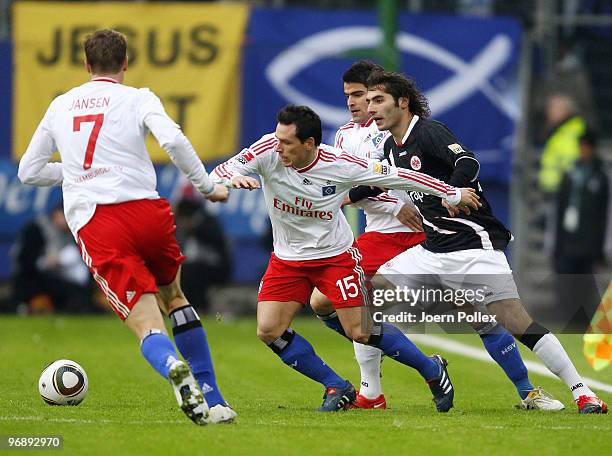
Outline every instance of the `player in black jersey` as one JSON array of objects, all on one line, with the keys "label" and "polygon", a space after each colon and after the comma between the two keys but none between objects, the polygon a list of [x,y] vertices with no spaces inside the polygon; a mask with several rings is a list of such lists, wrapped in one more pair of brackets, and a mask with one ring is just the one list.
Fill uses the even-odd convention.
[{"label": "player in black jersey", "polygon": [[[487,351],[503,370],[516,388],[523,408],[551,411],[563,409],[564,405],[540,389],[535,388],[529,379],[529,374],[518,350],[508,350],[508,347],[516,347],[515,339],[505,330],[496,324],[478,324],[473,328],[478,332]],[[355,344],[355,357],[359,364],[362,378],[360,390],[354,405],[360,408],[378,408],[387,406],[381,387],[381,361],[380,350],[366,345]],[[385,71],[381,66],[365,61],[357,61],[343,75],[344,89],[353,120],[362,124],[371,120],[367,110],[367,79],[374,71]],[[370,256],[369,269],[363,267],[368,276],[373,276],[380,266],[395,256],[421,242],[397,242],[394,238],[396,234],[378,234],[375,242],[357,246],[366,260]],[[340,324],[336,313],[328,302],[313,294],[311,306],[325,324],[332,329],[338,328]],[[402,211],[411,223],[411,228],[419,232],[420,239],[424,238],[421,215],[412,202],[408,204],[404,201]],[[384,142],[379,145],[382,153]],[[337,144],[344,148],[342,143]],[[348,146],[355,147],[354,143]]]},{"label": "player in black jersey", "polygon": [[494,215],[478,181],[479,164],[474,155],[463,146],[446,126],[428,118],[429,112],[426,98],[416,89],[414,82],[398,73],[376,72],[368,80],[368,110],[380,130],[389,130],[393,136],[385,143],[385,156],[391,164],[425,173],[459,187],[470,186],[477,190],[482,206],[477,212],[461,213],[450,207],[444,209],[439,198],[410,191],[407,195],[421,211],[427,238],[425,243],[408,250],[381,267],[373,282],[379,286],[391,288],[403,284],[418,288],[418,274],[438,278],[440,286],[457,289],[466,286],[466,276],[470,285],[488,289],[480,303],[500,323],[535,354],[540,360],[570,388],[580,413],[607,413],[607,405],[592,392],[578,373],[558,339],[544,327],[533,321],[522,305],[511,271],[503,252],[511,238],[510,233]]}]

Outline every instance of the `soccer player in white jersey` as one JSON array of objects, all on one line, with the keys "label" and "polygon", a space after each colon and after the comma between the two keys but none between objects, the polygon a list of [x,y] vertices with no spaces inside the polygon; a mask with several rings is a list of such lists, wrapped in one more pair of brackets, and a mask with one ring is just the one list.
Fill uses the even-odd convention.
[{"label": "soccer player in white jersey", "polygon": [[274,251],[260,286],[257,311],[258,335],[286,364],[325,386],[324,402],[319,411],[334,411],[346,408],[355,400],[356,392],[350,383],[339,376],[315,354],[313,347],[290,327],[293,317],[309,302],[314,286],[330,298],[341,322],[343,331],[350,339],[375,346],[394,359],[419,371],[431,388],[438,411],[447,412],[452,406],[454,392],[442,357],[426,357],[396,328],[388,324],[374,325],[364,302],[364,274],[359,262],[361,255],[355,245],[351,230],[341,211],[341,205],[349,189],[355,184],[376,185],[393,188],[412,189],[439,196],[450,204],[477,209],[479,204],[472,191],[451,187],[424,174],[402,170],[370,160],[356,157],[321,143],[321,123],[317,114],[305,106],[289,106],[278,112],[276,133],[266,135],[251,146],[216,168],[211,175],[215,181],[229,183],[236,188],[257,188],[244,181],[247,174],[256,173],[262,177],[265,198],[273,229]]},{"label": "soccer player in white jersey", "polygon": [[[386,192],[354,203],[366,213],[366,225],[365,232],[355,240],[362,257],[361,264],[367,279],[372,278],[380,266],[407,249],[419,244],[425,239],[418,212],[412,203],[406,203]],[[372,71],[383,71],[381,66],[369,61],[357,61],[343,75],[343,89],[347,102],[347,107],[351,115],[351,121],[339,128],[335,136],[334,146],[358,157],[383,160],[383,145],[389,133],[380,131],[367,112],[366,96],[367,92],[366,81]],[[369,409],[387,408],[386,400],[382,391],[380,374],[381,352],[378,348],[354,342],[355,357],[360,367],[361,381],[354,407]],[[326,325],[335,330],[340,327],[336,312],[328,313],[332,303],[316,288],[311,297],[311,306],[317,315]]]},{"label": "soccer player in white jersey", "polygon": [[571,391],[580,413],[607,413],[607,405],[592,392],[574,366],[560,342],[548,329],[533,321],[523,306],[509,266],[503,252],[511,238],[510,233],[494,215],[477,178],[479,165],[473,154],[464,148],[448,128],[439,122],[427,118],[428,112],[426,100],[415,88],[413,81],[398,73],[376,71],[368,80],[368,110],[380,130],[389,130],[393,136],[385,142],[385,156],[390,162],[408,169],[419,169],[458,185],[471,185],[481,197],[482,207],[478,212],[459,214],[450,218],[446,212],[438,210],[439,200],[428,195],[417,195],[414,191],[408,194],[421,212],[427,238],[424,244],[408,250],[381,267],[373,280],[377,288],[403,286],[416,289],[423,285],[425,280],[430,285],[451,289],[470,288],[487,290],[481,303],[496,320],[526,346],[556,375],[566,384]]},{"label": "soccer player in white jersey", "polygon": [[[386,193],[361,199],[363,187],[354,187],[349,193],[349,199],[365,211],[367,219],[365,233],[355,240],[363,257],[361,264],[368,279],[374,276],[378,269],[394,257],[423,242],[426,237],[422,227],[420,213],[409,199],[401,197],[403,192],[395,192],[399,199]],[[352,120],[336,132],[335,146],[355,155],[384,161],[384,143],[390,135],[389,131],[380,131],[368,112],[367,93],[367,78],[375,71],[385,71],[380,65],[367,61],[357,61],[343,74],[343,88]],[[541,388],[534,388],[519,350],[514,350],[515,341],[512,335],[496,324],[473,324],[487,351],[503,370],[515,387],[521,400],[521,408],[557,411],[564,408],[563,404],[553,398]],[[354,407],[367,409],[386,408],[386,402],[381,385],[381,351],[375,347],[354,343],[355,357],[360,367],[361,385]],[[329,327],[337,331],[341,326],[331,304],[324,295],[315,289],[311,298],[311,305],[318,317]]]},{"label": "soccer player in white jersey", "polygon": [[[156,191],[156,175],[145,145],[145,138],[150,130],[177,166],[206,198],[212,201],[226,201],[228,188],[213,184],[191,145],[177,124],[169,118],[157,96],[148,89],[137,89],[122,84],[128,66],[126,38],[114,30],[102,29],[88,36],[84,44],[86,70],[92,75],[90,80],[53,100],[38,127],[19,165],[18,176],[22,183],[41,186],[62,185],[66,219],[90,271],[116,313],[141,342],[141,352],[154,369],[170,381],[181,409],[194,423],[201,424],[232,421],[236,414],[222,398],[217,386],[206,336],[195,310],[189,304],[180,287],[180,265],[184,259],[175,238],[174,218],[169,205]],[[170,314],[177,347],[188,363],[182,362],[166,332],[158,300],[166,313]],[[56,149],[61,157],[61,163],[48,163]]]}]

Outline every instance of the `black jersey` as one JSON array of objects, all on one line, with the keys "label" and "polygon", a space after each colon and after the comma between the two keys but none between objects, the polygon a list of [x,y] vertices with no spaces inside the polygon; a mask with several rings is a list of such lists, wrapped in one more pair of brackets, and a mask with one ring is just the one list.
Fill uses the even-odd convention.
[{"label": "black jersey", "polygon": [[462,213],[456,217],[450,217],[446,209],[441,205],[441,198],[419,192],[407,192],[410,198],[419,209],[423,217],[423,224],[426,235],[426,242],[422,245],[428,250],[439,253],[470,249],[494,249],[504,250],[512,236],[507,228],[494,216],[477,177],[470,181],[453,175],[458,163],[462,160],[476,160],[473,153],[467,150],[444,124],[430,119],[417,119],[404,144],[398,146],[392,136],[384,144],[384,156],[392,165],[421,172],[453,185],[461,187],[471,187],[476,190],[482,204],[478,211],[472,211],[470,215]]}]

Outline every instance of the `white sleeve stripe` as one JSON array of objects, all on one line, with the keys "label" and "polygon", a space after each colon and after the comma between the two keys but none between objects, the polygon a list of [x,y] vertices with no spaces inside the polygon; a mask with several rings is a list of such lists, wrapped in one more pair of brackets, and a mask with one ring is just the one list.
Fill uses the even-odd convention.
[{"label": "white sleeve stripe", "polygon": [[251,145],[250,149],[255,149],[271,140],[275,140],[274,136],[266,139],[263,137]]},{"label": "white sleeve stripe", "polygon": [[490,239],[489,234],[484,227],[474,222],[458,217],[451,218],[447,217],[440,217],[450,221],[464,224],[471,227],[480,238],[481,238],[482,248],[488,250],[493,250],[493,245]]},{"label": "white sleeve stripe", "polygon": [[448,195],[454,195],[455,193],[453,187],[448,186],[440,181],[432,178],[427,178],[425,174],[420,174],[414,173],[407,171],[398,169],[398,174],[400,177],[414,181],[442,192]]},{"label": "white sleeve stripe", "polygon": [[258,152],[268,148],[274,144],[278,141],[274,138],[272,138],[267,141],[256,146],[251,147],[250,150],[257,153]]},{"label": "white sleeve stripe", "polygon": [[228,173],[225,168],[225,164],[221,164],[215,168],[214,172],[216,172],[220,177],[230,179],[231,177]]},{"label": "white sleeve stripe", "polygon": [[478,162],[478,160],[474,157],[466,155],[458,158],[457,159],[455,162],[455,166],[457,162],[462,159],[470,159],[474,160]]},{"label": "white sleeve stripe", "polygon": [[338,147],[339,149],[342,139],[342,134],[340,130],[338,130],[335,135],[334,142],[334,147]]},{"label": "white sleeve stripe", "polygon": [[354,155],[348,154],[347,152],[343,152],[339,158],[346,157],[355,161],[358,162],[363,165],[368,166],[369,162],[368,161],[358,157]]},{"label": "white sleeve stripe", "polygon": [[256,156],[258,156],[264,153],[269,152],[275,152],[276,142],[269,147],[262,149],[255,153]]},{"label": "white sleeve stripe", "polygon": [[322,149],[320,149],[319,152],[321,156],[331,160],[334,161],[337,159],[337,156]]},{"label": "white sleeve stripe", "polygon": [[396,202],[399,200],[396,198],[392,197],[381,194],[381,195],[374,197],[368,198],[370,199],[379,201],[392,202]]},{"label": "white sleeve stripe", "polygon": [[338,158],[339,159],[347,161],[358,165],[365,168],[368,168],[368,162],[365,160],[360,159],[354,156],[350,155],[346,153],[342,153]]},{"label": "white sleeve stripe", "polygon": [[413,180],[432,187],[437,189],[441,191],[447,192],[451,187],[438,180],[427,175],[426,174],[413,172],[401,169],[398,169],[398,175],[401,177]]}]

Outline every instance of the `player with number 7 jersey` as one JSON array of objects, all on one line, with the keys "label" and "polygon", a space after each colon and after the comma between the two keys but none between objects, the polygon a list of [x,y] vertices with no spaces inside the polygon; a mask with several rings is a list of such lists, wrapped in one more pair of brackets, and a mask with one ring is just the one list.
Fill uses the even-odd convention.
[{"label": "player with number 7 jersey", "polygon": [[[158,97],[150,89],[130,87],[107,77],[95,77],[53,100],[36,131],[20,164],[19,174],[24,180],[32,183],[43,182],[53,185],[62,184],[66,217],[71,230],[75,235],[92,218],[97,205],[115,204],[135,200],[159,198],[156,188],[156,175],[144,141],[150,130],[162,147],[166,149],[175,163],[203,193],[212,192],[212,185],[200,160],[178,126],[167,115]],[[61,163],[47,163],[55,150],[60,151]]]},{"label": "player with number 7 jersey", "polygon": [[479,202],[473,190],[455,188],[422,173],[400,169],[371,160],[359,158],[321,143],[321,122],[317,114],[306,106],[287,106],[278,113],[278,122],[275,133],[266,135],[248,148],[216,168],[211,174],[213,180],[238,188],[253,189],[259,187],[246,179],[247,174],[255,173],[262,177],[265,198],[273,229],[274,250],[260,286],[257,315],[258,335],[286,364],[325,387],[324,401],[319,411],[335,411],[347,408],[355,401],[356,391],[351,384],[336,373],[316,355],[312,346],[289,326],[299,310],[309,302],[314,286],[328,297],[338,314],[339,324],[336,330],[352,340],[377,347],[397,361],[416,369],[429,384],[439,411],[446,412],[452,407],[453,391],[442,359],[426,357],[399,329],[387,324],[374,325],[364,303],[367,298],[359,251],[355,246],[352,232],[341,210],[342,205],[349,190],[356,184],[360,184],[419,191],[438,196],[453,206],[478,208]]},{"label": "player with number 7 jersey", "polygon": [[[236,415],[222,397],[217,386],[206,336],[196,310],[189,304],[180,287],[180,267],[184,259],[175,236],[176,227],[169,203],[157,194],[155,172],[145,145],[145,137],[151,132],[176,165],[205,197],[212,201],[226,201],[228,188],[213,184],[192,146],[179,127],[165,112],[159,98],[148,89],[138,89],[122,84],[128,65],[126,37],[115,30],[101,29],[89,35],[84,43],[86,69],[91,75],[90,80],[53,100],[38,127],[19,165],[18,176],[23,183],[40,186],[62,185],[66,219],[80,249],[82,257],[113,310],[139,339],[141,352],[154,369],[170,382],[181,410],[198,425],[231,421]],[[159,307],[171,317],[176,346],[188,363],[181,361],[167,333]],[[56,149],[60,153],[61,163],[48,163]]]}]

